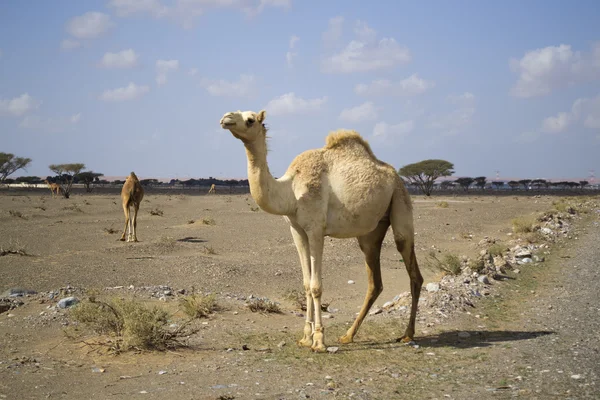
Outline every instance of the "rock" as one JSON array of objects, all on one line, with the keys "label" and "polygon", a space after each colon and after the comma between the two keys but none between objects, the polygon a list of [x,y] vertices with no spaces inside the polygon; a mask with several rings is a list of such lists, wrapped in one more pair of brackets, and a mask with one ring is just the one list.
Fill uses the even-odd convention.
[{"label": "rock", "polygon": [[477,278],[480,283],[482,283],[488,285],[490,284],[488,277],[485,275],[481,275]]},{"label": "rock", "polygon": [[369,312],[369,315],[374,315],[382,313],[383,310],[380,308],[378,307],[374,309]]},{"label": "rock", "polygon": [[162,370],[157,373],[160,375],[162,375],[167,374],[167,371],[163,370]]},{"label": "rock", "polygon": [[439,283],[438,283],[431,282],[427,284],[426,287],[427,292],[434,293],[439,291],[440,290],[440,286]]},{"label": "rock", "polygon": [[571,375],[571,378],[575,380],[579,380],[583,379],[583,376],[579,374],[574,374],[576,375]]},{"label": "rock", "polygon": [[21,288],[11,288],[2,293],[1,297],[20,297],[28,295],[32,295],[37,294],[37,292],[33,290]]},{"label": "rock", "polygon": [[552,235],[553,233],[553,232],[550,228],[546,227],[542,227],[540,230],[541,233],[547,235]]},{"label": "rock", "polygon": [[348,280],[348,284],[354,284],[356,283],[352,280]]},{"label": "rock", "polygon": [[281,349],[282,348],[285,346],[286,346],[286,342],[284,341],[282,341],[278,343],[277,347]]},{"label": "rock", "polygon": [[533,257],[533,261],[536,262],[543,262],[545,261],[545,257],[541,256],[534,255]]},{"label": "rock", "polygon": [[518,261],[517,260],[517,264],[521,265],[529,263],[531,263],[534,261],[531,258],[527,257],[528,258],[524,258]]},{"label": "rock", "polygon": [[532,255],[530,250],[523,248],[519,248],[515,253],[515,257],[520,258],[527,258],[532,256],[530,255]]},{"label": "rock", "polygon": [[327,347],[327,352],[332,354],[337,352],[339,349],[339,347],[331,346],[333,347]]},{"label": "rock", "polygon": [[389,302],[384,303],[382,307],[382,308],[387,309],[393,306],[395,304],[391,301],[387,301]]},{"label": "rock", "polygon": [[71,297],[64,298],[60,300],[57,304],[57,307],[63,309],[71,307],[77,304],[80,301],[75,297],[71,296]]},{"label": "rock", "polygon": [[458,337],[463,339],[468,338],[471,336],[470,333],[462,331],[464,332],[458,332]]},{"label": "rock", "polygon": [[11,308],[11,304],[6,302],[1,302],[0,305],[0,314],[5,313],[3,312],[8,312]]}]

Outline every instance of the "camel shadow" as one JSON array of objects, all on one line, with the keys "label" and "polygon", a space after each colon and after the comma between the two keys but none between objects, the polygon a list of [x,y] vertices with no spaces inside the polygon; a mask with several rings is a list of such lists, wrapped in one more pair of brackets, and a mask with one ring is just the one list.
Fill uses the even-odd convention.
[{"label": "camel shadow", "polygon": [[193,243],[204,243],[208,241],[197,237],[184,237],[186,238],[177,239],[178,242]]}]

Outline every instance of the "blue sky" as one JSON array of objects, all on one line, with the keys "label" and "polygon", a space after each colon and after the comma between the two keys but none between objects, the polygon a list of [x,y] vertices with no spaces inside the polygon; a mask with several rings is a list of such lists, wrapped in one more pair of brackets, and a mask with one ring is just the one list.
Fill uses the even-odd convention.
[{"label": "blue sky", "polygon": [[600,175],[600,12],[597,1],[419,1],[179,0],[29,1],[0,2],[0,150],[34,159],[25,174],[48,176],[48,164],[78,162],[108,176],[123,176],[134,170],[141,178],[246,177],[246,159],[242,144],[218,126],[221,116],[228,111],[266,109],[271,139],[268,159],[273,175],[281,176],[297,153],[323,145],[327,132],[340,128],[356,129],[370,142],[377,156],[396,167],[430,158],[442,158],[454,163],[457,176],[489,176],[533,178],[586,178],[593,169]]}]

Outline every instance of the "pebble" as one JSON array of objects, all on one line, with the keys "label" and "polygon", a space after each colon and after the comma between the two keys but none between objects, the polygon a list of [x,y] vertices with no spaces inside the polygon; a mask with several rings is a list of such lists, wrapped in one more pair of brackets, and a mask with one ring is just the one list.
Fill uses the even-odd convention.
[{"label": "pebble", "polygon": [[162,370],[157,373],[160,375],[162,375],[167,374],[167,371],[163,370]]},{"label": "pebble", "polygon": [[337,352],[339,349],[339,347],[331,346],[333,347],[327,347],[327,351],[328,353],[332,353],[332,354]]},{"label": "pebble", "polygon": [[348,284],[355,284],[355,281],[351,280],[348,280]]},{"label": "pebble", "polygon": [[579,380],[583,379],[583,376],[579,374],[575,374],[577,375],[571,375],[571,378],[575,380]]},{"label": "pebble", "polygon": [[426,285],[426,291],[432,293],[437,292],[440,290],[440,286],[439,284],[434,282],[431,282]]},{"label": "pebble", "polygon": [[468,338],[472,335],[470,333],[466,332],[462,331],[464,332],[459,332],[458,335],[459,338]]},{"label": "pebble", "polygon": [[481,275],[477,278],[478,280],[478,281],[484,284],[489,285],[490,283],[488,278],[487,275]]},{"label": "pebble", "polygon": [[78,303],[79,301],[77,298],[73,297],[62,298],[57,304],[57,307],[63,309],[68,308]]},{"label": "pebble", "polygon": [[382,313],[383,310],[380,308],[378,307],[369,312],[369,315],[374,315]]}]

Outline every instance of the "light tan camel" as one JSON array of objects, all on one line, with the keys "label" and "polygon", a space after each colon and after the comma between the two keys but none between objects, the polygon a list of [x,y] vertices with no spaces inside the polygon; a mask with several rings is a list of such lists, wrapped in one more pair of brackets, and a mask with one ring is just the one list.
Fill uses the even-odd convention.
[{"label": "light tan camel", "polygon": [[[129,233],[127,237],[127,242],[138,242],[136,234],[137,218],[138,211],[144,195],[144,191],[135,173],[131,171],[124,184],[121,193],[122,205],[125,216],[125,224],[124,231],[120,240],[125,241],[128,226],[129,228]],[[130,207],[133,207],[133,217],[131,217],[130,211]]]},{"label": "light tan camel", "polygon": [[57,196],[58,195],[61,193],[62,189],[60,185],[56,183],[53,183],[49,182],[47,179],[43,181],[46,183],[51,191],[53,199],[55,196],[55,191]]},{"label": "light tan camel", "polygon": [[211,184],[211,186],[208,192],[208,194],[212,194],[210,193],[216,194],[216,191],[215,184]]},{"label": "light tan camel", "polygon": [[222,128],[227,130],[244,143],[248,161],[248,177],[252,196],[261,209],[271,214],[282,215],[289,224],[302,266],[304,287],[307,303],[307,312],[303,338],[298,343],[315,351],[326,351],[321,313],[322,279],[322,255],[325,236],[340,238],[357,237],[359,245],[365,256],[368,281],[367,293],[359,314],[353,324],[339,340],[342,344],[352,342],[363,320],[383,289],[380,267],[380,250],[387,231],[391,224],[396,245],[403,258],[410,280],[412,300],[410,318],[402,341],[407,342],[413,340],[418,302],[423,281],[417,262],[414,249],[414,233],[411,199],[394,167],[377,159],[366,141],[355,131],[339,131],[328,134],[324,148],[304,151],[294,159],[283,176],[276,180],[270,173],[266,158],[267,153],[265,119],[266,111],[256,113],[251,111],[226,113],[220,121]]}]

